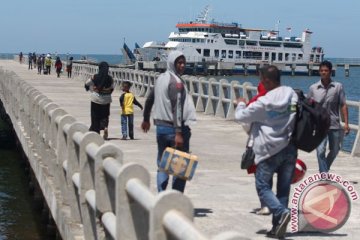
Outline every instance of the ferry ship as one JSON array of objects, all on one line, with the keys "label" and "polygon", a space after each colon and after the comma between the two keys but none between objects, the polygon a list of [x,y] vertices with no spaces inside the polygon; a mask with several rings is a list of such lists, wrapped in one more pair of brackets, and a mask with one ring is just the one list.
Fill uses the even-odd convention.
[{"label": "ferry ship", "polygon": [[[285,37],[280,36],[279,30],[270,30],[250,28],[243,28],[239,23],[223,23],[212,21],[207,21],[209,6],[193,21],[185,22],[181,22],[176,25],[178,32],[171,32],[169,36],[169,41],[165,43],[147,42],[141,47],[134,50],[137,61],[144,62],[145,66],[149,66],[148,62],[165,61],[169,51],[174,50],[179,50],[183,52],[186,57],[187,63],[187,67],[194,69],[199,68],[205,68],[206,72],[215,73],[219,71],[230,73],[245,71],[254,71],[263,65],[268,64],[273,64],[278,66],[283,72],[300,73],[311,73],[308,71],[317,71],[316,67],[324,58],[324,51],[322,47],[311,47],[311,37],[312,33],[309,29],[305,29],[299,37],[290,35],[291,29],[288,28],[289,35]],[[166,63],[161,66],[166,67]],[[158,63],[158,67],[162,64]]]}]

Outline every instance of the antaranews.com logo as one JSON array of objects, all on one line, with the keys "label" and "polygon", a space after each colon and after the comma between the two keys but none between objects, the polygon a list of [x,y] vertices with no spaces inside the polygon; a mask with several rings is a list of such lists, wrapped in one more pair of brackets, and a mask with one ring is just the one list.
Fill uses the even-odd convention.
[{"label": "antaranews.com logo", "polygon": [[349,218],[351,210],[351,201],[359,200],[358,194],[350,182],[345,180],[337,174],[323,172],[325,173],[318,173],[308,177],[301,181],[295,188],[291,198],[291,232],[306,231],[313,231],[332,232],[342,227]]}]

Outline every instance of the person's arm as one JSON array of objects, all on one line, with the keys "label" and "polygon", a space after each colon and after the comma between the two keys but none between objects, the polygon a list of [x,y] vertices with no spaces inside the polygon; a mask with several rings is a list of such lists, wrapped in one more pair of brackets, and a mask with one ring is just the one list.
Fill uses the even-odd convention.
[{"label": "person's arm", "polygon": [[347,135],[350,131],[349,125],[348,122],[348,110],[346,102],[345,92],[342,85],[340,85],[339,95],[339,99],[340,109],[342,115],[342,119],[344,122],[344,133]]},{"label": "person's arm", "polygon": [[137,106],[142,110],[143,110],[143,105],[142,107],[141,102],[140,104],[134,96],[134,100],[133,103]]},{"label": "person's arm", "polygon": [[349,135],[350,129],[348,122],[348,109],[346,104],[343,104],[341,108],[341,111],[344,123],[344,132],[347,136],[348,133]]},{"label": "person's arm", "polygon": [[123,108],[124,100],[125,93],[124,93],[120,96],[119,100],[121,108]]},{"label": "person's arm", "polygon": [[267,117],[266,115],[266,111],[264,111],[264,105],[261,101],[256,101],[247,106],[246,105],[245,99],[241,98],[238,100],[238,104],[235,111],[235,119],[245,123],[251,123],[255,121],[260,122],[264,121]]},{"label": "person's arm", "polygon": [[176,80],[171,81],[171,79],[169,84],[168,91],[168,96],[169,96],[172,108],[173,118],[173,125],[175,129],[176,134],[175,135],[175,147],[182,147],[183,145],[182,127],[183,115],[182,95],[182,91],[184,91],[184,86],[177,84]]},{"label": "person's arm", "polygon": [[141,127],[144,132],[148,132],[148,129],[149,131],[151,125],[150,122],[150,118],[151,112],[154,102],[155,95],[154,94],[154,89],[152,89],[150,93],[148,98],[146,99],[145,106],[143,113],[143,121],[141,125]]}]

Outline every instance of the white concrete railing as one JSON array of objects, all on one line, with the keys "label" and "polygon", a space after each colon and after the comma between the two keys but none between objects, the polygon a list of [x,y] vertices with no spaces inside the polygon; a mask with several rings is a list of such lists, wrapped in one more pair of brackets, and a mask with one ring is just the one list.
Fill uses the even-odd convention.
[{"label": "white concrete railing", "polygon": [[[122,164],[122,151],[116,146],[110,143],[105,143],[98,133],[88,132],[88,127],[74,118],[44,95],[14,74],[0,69],[0,97],[9,116],[12,121],[15,131],[37,179],[53,218],[63,239],[148,239],[152,240],[171,239],[211,239],[198,230],[193,223],[193,216],[194,210],[191,201],[184,195],[176,191],[166,191],[156,195],[149,190],[150,174],[143,166],[135,163]],[[211,238],[219,240],[242,239],[241,235],[233,232],[226,232]]]},{"label": "white concrete railing", "polygon": [[[234,120],[234,111],[233,102],[239,97],[243,97],[250,100],[256,93],[257,88],[248,82],[241,84],[237,81],[231,81],[230,83],[225,79],[217,80],[213,78],[207,79],[203,77],[197,78],[198,77],[184,75],[183,78],[186,82],[189,90],[193,97],[196,109],[199,112],[203,112],[206,114],[211,114],[229,120]],[[133,89],[135,94],[142,97],[147,97],[154,85],[155,81],[159,74],[154,72],[135,70],[124,68],[110,68],[110,73],[113,77],[118,85],[124,81],[129,81],[133,83]],[[351,130],[356,132],[355,140],[352,146],[351,156],[360,156],[360,102],[352,101],[347,101],[348,108],[355,108],[358,113],[358,124],[349,124]],[[81,64],[74,64],[73,71],[73,76],[78,77],[81,79],[88,79],[96,73],[98,69],[97,65]]]}]

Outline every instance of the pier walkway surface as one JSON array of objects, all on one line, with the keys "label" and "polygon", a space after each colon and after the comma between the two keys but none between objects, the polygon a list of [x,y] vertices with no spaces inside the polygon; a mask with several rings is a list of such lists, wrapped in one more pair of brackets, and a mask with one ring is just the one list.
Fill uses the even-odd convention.
[{"label": "pier walkway surface", "polygon": [[[271,217],[256,215],[253,210],[260,205],[255,189],[254,176],[248,174],[238,166],[243,151],[247,137],[240,124],[220,118],[199,113],[197,125],[192,126],[191,151],[199,157],[198,168],[192,181],[188,182],[184,194],[190,198],[195,208],[195,225],[206,235],[212,236],[224,231],[236,231],[242,234],[246,239],[264,239],[266,231],[271,228]],[[83,81],[78,79],[68,79],[64,74],[58,79],[54,71],[51,75],[38,75],[36,70],[28,70],[27,65],[7,60],[0,60],[0,67],[6,70],[13,71],[22,79],[26,81],[68,112],[78,120],[89,126],[90,122],[90,98],[89,93],[85,91]],[[153,125],[148,133],[143,133],[140,128],[143,113],[135,106],[135,120],[134,124],[135,140],[121,140],[120,113],[119,99],[120,93],[118,88],[113,94],[113,102],[111,106],[111,111],[109,131],[109,141],[119,146],[124,154],[124,162],[137,162],[146,167],[151,172],[151,190],[156,194],[156,160],[157,148],[155,134],[155,129]],[[360,234],[360,200],[352,201],[352,209],[350,217],[343,227],[334,232],[328,233],[291,233],[289,224],[287,237],[291,239],[358,239]],[[360,159],[341,152],[333,164],[332,171],[351,182],[357,192],[360,193]],[[308,168],[307,175],[316,174],[318,170],[315,152],[309,153],[299,151],[299,158],[305,161]],[[137,98],[144,104],[144,98]],[[296,187],[293,186],[291,195]]]}]

